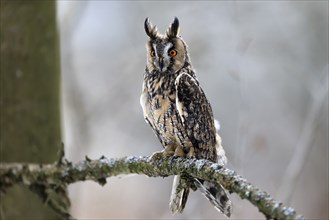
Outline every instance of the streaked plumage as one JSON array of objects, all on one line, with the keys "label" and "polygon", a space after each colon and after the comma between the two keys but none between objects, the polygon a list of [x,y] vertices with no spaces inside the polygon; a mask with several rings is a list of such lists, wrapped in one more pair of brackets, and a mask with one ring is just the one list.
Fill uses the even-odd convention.
[{"label": "streaked plumage", "polygon": [[[152,158],[159,157],[164,157],[172,155],[187,157],[195,157],[199,159],[205,159],[225,165],[226,161],[225,153],[221,145],[221,138],[217,133],[211,107],[197,79],[188,56],[186,44],[178,34],[179,28],[179,23],[176,17],[164,36],[158,33],[156,27],[151,24],[147,18],[145,21],[145,31],[149,38],[147,42],[147,63],[144,75],[143,89],[140,101],[143,109],[145,119],[152,128],[164,148],[161,152],[157,152],[152,155]],[[230,216],[231,210],[231,203],[226,194],[222,186],[198,179],[187,177],[175,176],[170,202],[170,207],[173,213],[182,212],[185,206],[189,192],[189,188],[195,186],[203,193],[216,208],[227,216]],[[187,188],[181,187],[185,181],[190,187]]]}]

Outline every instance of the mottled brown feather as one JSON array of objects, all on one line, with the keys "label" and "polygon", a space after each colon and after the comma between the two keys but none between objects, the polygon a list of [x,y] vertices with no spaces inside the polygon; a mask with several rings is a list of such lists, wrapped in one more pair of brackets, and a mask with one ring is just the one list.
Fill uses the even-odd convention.
[{"label": "mottled brown feather", "polygon": [[[152,129],[164,148],[161,152],[155,152],[150,158],[165,157],[172,155],[183,157],[195,157],[199,159],[205,159],[225,165],[226,163],[226,158],[224,150],[221,145],[221,139],[216,131],[211,106],[197,80],[188,55],[186,43],[178,34],[179,28],[179,23],[176,17],[167,31],[166,35],[160,35],[155,28],[147,18],[144,25],[146,33],[149,37],[148,41],[146,45],[147,51],[147,63],[144,75],[143,88],[140,101],[146,122],[150,125]],[[198,188],[215,207],[227,216],[229,216],[231,211],[231,204],[224,190],[221,186],[201,180],[185,175],[183,179],[179,174],[175,179],[170,201],[170,207],[173,213],[182,212],[186,204],[190,188]],[[176,54],[172,57],[168,51],[175,50]]]}]

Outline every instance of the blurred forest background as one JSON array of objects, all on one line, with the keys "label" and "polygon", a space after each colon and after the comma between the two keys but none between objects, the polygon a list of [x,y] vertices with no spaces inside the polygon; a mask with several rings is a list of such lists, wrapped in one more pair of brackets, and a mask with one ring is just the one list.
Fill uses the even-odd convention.
[{"label": "blurred forest background", "polygon": [[[202,1],[137,1],[57,1],[61,48],[62,82],[62,125],[67,157],[74,161],[82,160],[86,154],[91,158],[99,158],[102,154],[109,158],[131,155],[150,155],[153,151],[161,150],[161,146],[150,128],[144,121],[139,101],[146,58],[145,44],[146,40],[143,23],[148,16],[163,34],[175,15],[180,19],[181,35],[188,45],[191,59],[200,82],[212,105],[214,114],[221,124],[220,132],[229,162],[228,167],[235,170],[257,186],[293,207],[308,219],[328,219],[328,5],[328,1]],[[139,218],[166,219],[196,219],[223,218],[198,191],[191,194],[183,214],[172,216],[168,207],[169,198],[173,178],[148,178],[144,176],[133,175],[107,179],[108,183],[103,187],[93,182],[82,182],[68,186],[72,202],[72,215],[80,219]],[[233,202],[233,219],[247,219],[264,218],[250,203],[234,195],[230,195]]]}]

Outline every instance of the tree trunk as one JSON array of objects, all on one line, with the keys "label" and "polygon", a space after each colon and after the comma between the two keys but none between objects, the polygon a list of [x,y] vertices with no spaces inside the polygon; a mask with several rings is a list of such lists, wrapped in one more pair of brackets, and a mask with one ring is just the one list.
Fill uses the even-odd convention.
[{"label": "tree trunk", "polygon": [[[1,0],[1,50],[0,99],[0,162],[29,162],[42,164],[55,162],[58,157],[57,153],[61,146],[59,91],[59,81],[60,77],[58,37],[56,22],[56,1],[13,1]],[[58,219],[54,212],[43,203],[40,198],[25,187],[20,186],[11,188],[1,198],[1,219]]]}]

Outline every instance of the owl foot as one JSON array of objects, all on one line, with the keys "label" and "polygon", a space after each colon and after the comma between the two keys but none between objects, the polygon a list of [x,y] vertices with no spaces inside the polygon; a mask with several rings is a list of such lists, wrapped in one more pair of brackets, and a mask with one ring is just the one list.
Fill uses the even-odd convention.
[{"label": "owl foot", "polygon": [[193,147],[190,147],[189,152],[187,154],[188,158],[195,158],[195,152]]},{"label": "owl foot", "polygon": [[157,159],[164,158],[166,158],[170,156],[173,156],[175,153],[172,147],[170,146],[166,146],[164,150],[155,152],[149,157],[149,160],[153,161]]},{"label": "owl foot", "polygon": [[191,147],[188,152],[187,155],[184,151],[181,146],[174,146],[176,147],[170,146],[166,146],[164,150],[155,152],[149,157],[149,160],[155,160],[161,158],[166,158],[170,156],[180,157],[184,157],[183,158],[187,156],[189,158],[193,158],[195,157],[195,153],[194,148]]},{"label": "owl foot", "polygon": [[185,154],[183,150],[180,146],[177,146],[175,150],[174,155],[176,157],[185,157]]}]

